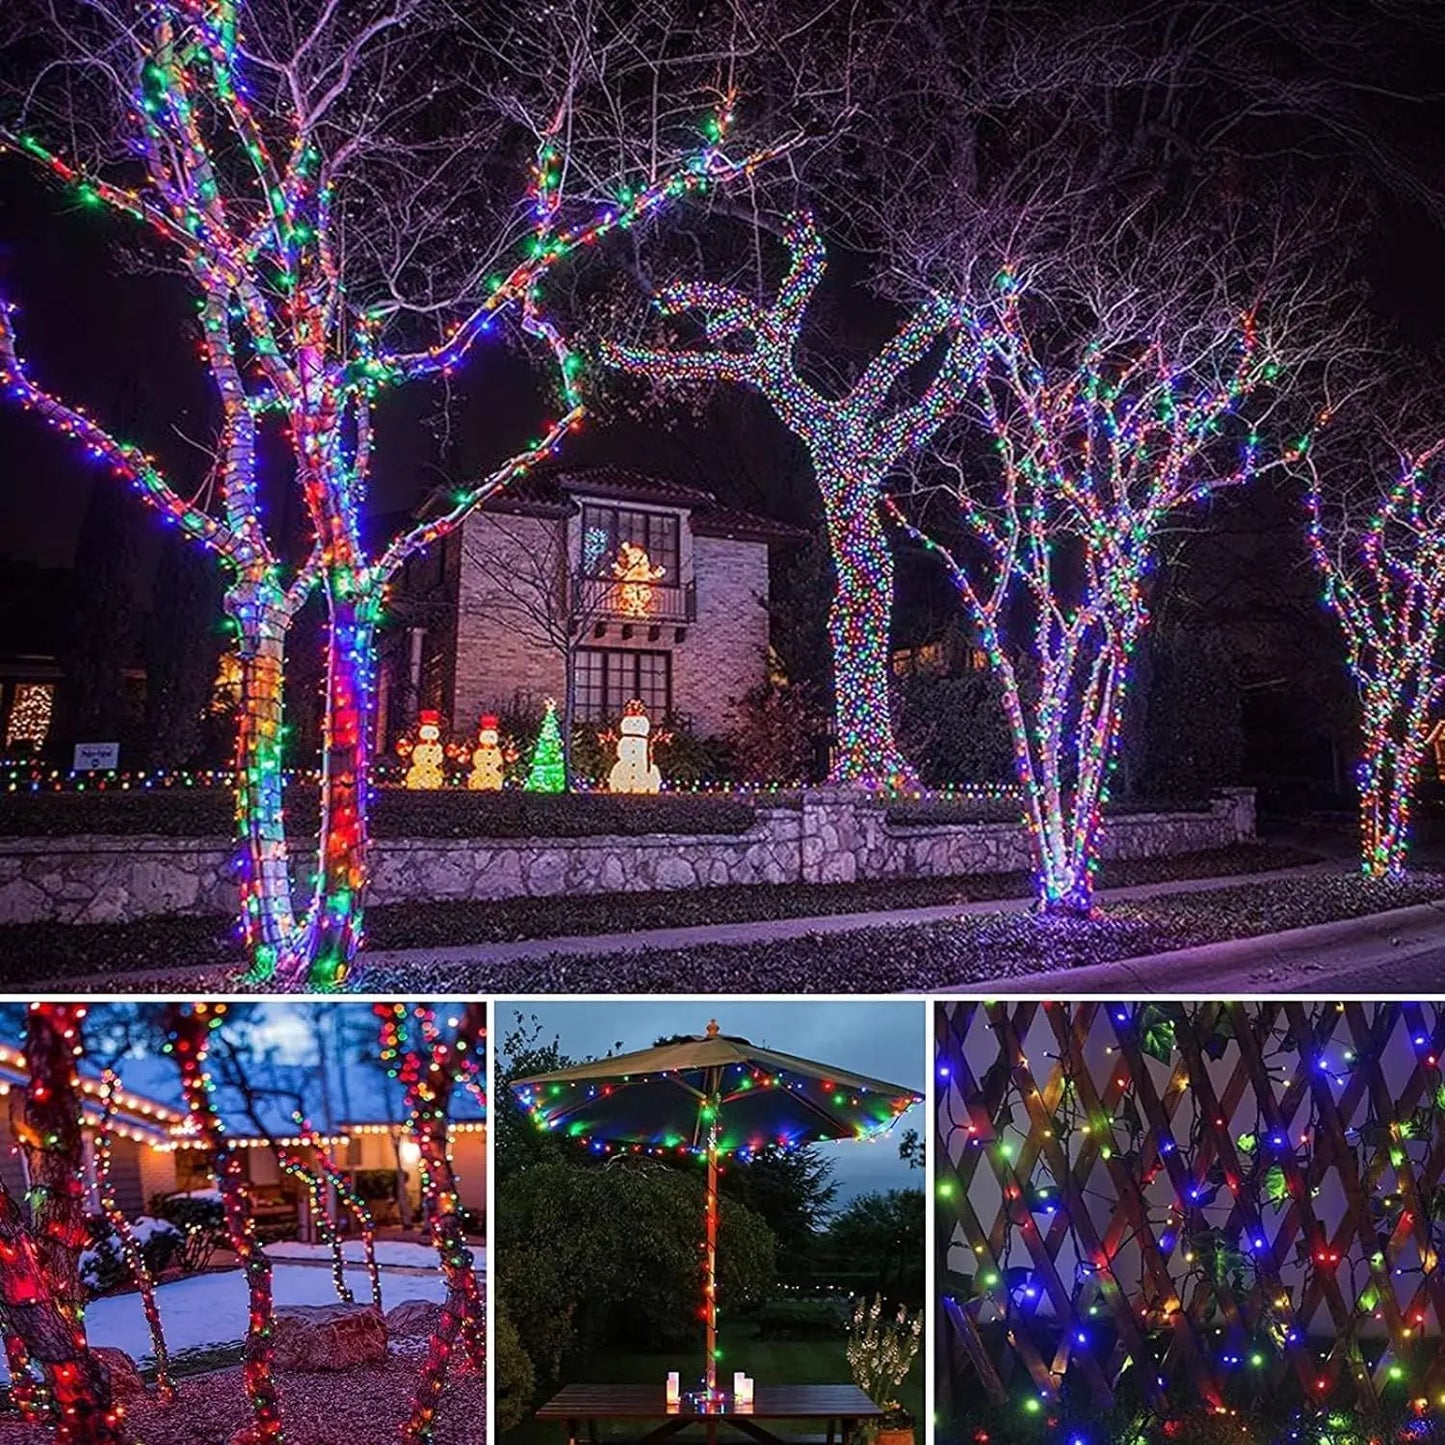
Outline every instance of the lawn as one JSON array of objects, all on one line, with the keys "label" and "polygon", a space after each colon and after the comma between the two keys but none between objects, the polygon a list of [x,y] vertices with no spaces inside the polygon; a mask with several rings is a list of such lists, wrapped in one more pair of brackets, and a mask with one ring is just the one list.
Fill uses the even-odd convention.
[{"label": "lawn", "polygon": [[[720,1380],[729,1382],[737,1369],[752,1375],[759,1385],[849,1383],[853,1379],[846,1360],[844,1340],[760,1340],[752,1323],[741,1321],[721,1329],[722,1360],[719,1365]],[[594,1355],[565,1382],[663,1383],[669,1371],[679,1370],[686,1390],[694,1370],[701,1371],[701,1352],[676,1351],[655,1354],[609,1350]],[[500,1437],[508,1445],[561,1445],[562,1429],[556,1422],[539,1422],[531,1418]],[[921,1350],[899,1392],[899,1400],[919,1423],[924,1416],[924,1358]],[[637,1421],[607,1426],[601,1431],[603,1439],[633,1437],[639,1433]],[[768,1422],[769,1428],[816,1431],[818,1422]],[[701,1438],[701,1427],[683,1432],[679,1439]],[[922,1438],[922,1423],[917,1426],[917,1438]]]}]

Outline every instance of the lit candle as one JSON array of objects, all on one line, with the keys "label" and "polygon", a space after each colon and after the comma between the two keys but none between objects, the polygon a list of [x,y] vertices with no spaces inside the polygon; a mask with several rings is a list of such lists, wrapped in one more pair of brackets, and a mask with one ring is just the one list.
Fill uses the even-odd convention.
[{"label": "lit candle", "polygon": [[736,1371],[733,1378],[733,1392],[735,1401],[742,1404],[745,1400],[747,1377],[744,1371]]},{"label": "lit candle", "polygon": [[675,1371],[667,1374],[666,1389],[666,1404],[671,1405],[677,1405],[680,1400],[680,1373]]}]

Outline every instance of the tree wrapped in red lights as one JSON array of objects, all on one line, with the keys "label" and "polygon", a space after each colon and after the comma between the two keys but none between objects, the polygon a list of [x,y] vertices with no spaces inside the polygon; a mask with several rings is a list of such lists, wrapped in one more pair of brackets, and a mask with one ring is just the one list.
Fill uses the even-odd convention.
[{"label": "tree wrapped in red lights", "polygon": [[1001,686],[1027,825],[1036,862],[1038,902],[1047,913],[1076,915],[1090,912],[1099,837],[1135,648],[1148,622],[1150,585],[1165,529],[1215,494],[1247,482],[1258,468],[1256,427],[1239,416],[1241,405],[1272,380],[1278,368],[1250,315],[1185,328],[1174,342],[1117,329],[1107,320],[1065,360],[1048,356],[1044,320],[1026,314],[1026,293],[1005,270],[991,298],[969,321],[982,360],[965,412],[991,445],[991,462],[951,455],[945,489],[958,508],[945,524],[962,543],[950,543],[893,500],[889,507],[910,534],[944,562],[971,626]]},{"label": "tree wrapped in red lights", "polygon": [[113,1122],[119,1087],[119,1078],[113,1070],[107,1069],[102,1078],[101,1096],[102,1116],[94,1137],[93,1159],[98,1201],[109,1226],[120,1242],[123,1258],[140,1297],[151,1341],[157,1397],[164,1405],[174,1400],[176,1392],[169,1371],[169,1353],[156,1296],[154,1279],[146,1262],[132,1225],[116,1195],[112,1171]]},{"label": "tree wrapped in red lights", "polygon": [[[25,1416],[50,1421],[60,1445],[122,1441],[121,1412],[112,1402],[109,1372],[87,1347],[83,1321],[84,1292],[78,1276],[79,1255],[87,1244],[84,1174],[83,1105],[77,1061],[83,1052],[82,1024],[86,1006],[69,1003],[36,1003],[27,1011],[25,1108],[18,1132],[31,1179],[25,1210],[0,1186],[0,1309],[17,1404]],[[44,1391],[34,1385],[32,1364],[44,1372]]]},{"label": "tree wrapped in red lights", "polygon": [[212,1098],[213,1082],[207,1063],[211,1032],[222,1024],[226,1010],[225,1003],[173,1003],[165,1009],[166,1050],[177,1063],[190,1123],[212,1165],[225,1216],[227,1237],[241,1264],[248,1291],[249,1315],[242,1376],[254,1418],[252,1438],[258,1442],[283,1440],[282,1421],[273,1368],[274,1348],[272,1338],[274,1314],[270,1263],[257,1237],[246,1181],[244,1161],[229,1142]]},{"label": "tree wrapped in red lights", "polygon": [[402,1084],[408,1132],[418,1149],[423,1205],[448,1289],[442,1315],[432,1335],[403,1438],[410,1443],[430,1440],[452,1353],[460,1346],[475,1371],[486,1369],[484,1307],[461,1217],[458,1183],[451,1157],[449,1109],[457,1088],[469,1089],[485,1102],[486,1005],[476,1002],[467,1004],[452,1028],[444,1029],[432,1006],[378,1003],[375,1008],[380,1028],[381,1058],[389,1073]]},{"label": "tree wrapped in red lights", "polygon": [[[577,358],[543,312],[543,280],[565,258],[732,174],[749,173],[761,156],[732,166],[719,148],[733,116],[704,38],[642,8],[627,26],[599,27],[589,7],[523,7],[484,42],[464,9],[407,0],[294,6],[270,0],[162,0],[137,21],[128,2],[102,0],[42,33],[58,54],[42,74],[68,77],[52,104],[47,84],[25,90],[19,124],[0,139],[87,201],[140,221],[167,265],[180,268],[197,301],[203,362],[220,408],[209,509],[151,456],[44,389],[19,359],[10,309],[0,300],[0,381],[24,405],[78,443],[223,565],[241,672],[235,786],[243,865],[241,924],[255,980],[337,987],[360,946],[367,871],[367,799],[375,644],[390,582],[407,559],[456,529],[487,496],[553,454],[584,415]],[[430,501],[421,520],[376,547],[362,534],[378,400],[401,385],[444,380],[508,320],[539,346],[556,370],[562,406],[535,439],[483,474]],[[293,617],[318,588],[327,609],[319,864],[310,880],[293,876],[282,806],[284,652]],[[308,537],[306,556],[288,561],[268,535],[257,461],[262,427],[276,425],[289,452]],[[536,146],[527,222],[517,225],[515,199],[496,183],[497,159],[525,136]],[[650,96],[642,143],[610,134],[624,104],[608,87]],[[82,140],[83,156],[61,156],[41,133]],[[598,165],[581,155],[580,137],[596,128]],[[663,71],[691,76],[663,98]],[[693,40],[707,58],[676,57]]]},{"label": "tree wrapped in red lights", "polygon": [[[676,283],[663,288],[656,299],[662,314],[701,313],[705,347],[648,348],[605,343],[602,356],[612,364],[663,381],[729,380],[758,390],[809,452],[822,503],[836,582],[828,626],[832,646],[838,750],[831,775],[835,781],[897,787],[913,778],[894,741],[888,694],[894,565],[880,510],[883,481],[900,460],[926,443],[964,398],[976,352],[956,304],[934,296],[919,306],[840,398],[826,395],[799,375],[796,356],[808,308],[827,264],[824,243],[811,215],[792,215],[783,231],[791,262],[771,305],[765,307],[740,290],[709,283]],[[916,400],[904,406],[893,403],[894,390],[904,377],[940,346],[943,350],[930,381]]]},{"label": "tree wrapped in red lights", "polygon": [[1417,449],[1396,448],[1392,471],[1384,474],[1373,457],[1361,462],[1348,483],[1340,485],[1312,450],[1304,454],[1310,552],[1324,583],[1324,597],[1345,635],[1349,666],[1361,704],[1363,756],[1358,768],[1362,868],[1372,879],[1399,875],[1406,867],[1411,802],[1428,745],[1429,727],[1445,691],[1445,440],[1435,440]]}]

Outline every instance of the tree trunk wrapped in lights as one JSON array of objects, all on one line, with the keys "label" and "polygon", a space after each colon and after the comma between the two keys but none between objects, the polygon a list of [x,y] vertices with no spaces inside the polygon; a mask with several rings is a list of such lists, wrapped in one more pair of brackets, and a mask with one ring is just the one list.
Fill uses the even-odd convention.
[{"label": "tree trunk wrapped in lights", "polygon": [[[772,305],[765,308],[740,291],[709,283],[676,283],[663,288],[656,301],[664,316],[689,311],[701,313],[706,348],[647,348],[605,343],[602,357],[611,364],[661,381],[716,380],[748,384],[761,393],[810,454],[822,503],[835,575],[835,590],[829,617],[838,741],[833,780],[885,787],[911,783],[914,775],[896,747],[889,709],[888,689],[894,574],[892,554],[879,512],[883,481],[900,460],[923,445],[964,399],[976,352],[955,305],[936,297],[922,303],[843,397],[827,397],[800,377],[795,360],[807,309],[825,271],[825,246],[810,215],[791,216],[784,233],[791,261]],[[917,401],[905,406],[889,405],[895,387],[910,370],[946,342],[933,377]]]},{"label": "tree trunk wrapped in lights", "polygon": [[[294,1118],[300,1132],[301,1146],[311,1154],[311,1165],[304,1178],[309,1190],[313,1179],[331,1189],[356,1222],[363,1251],[363,1266],[367,1272],[373,1307],[382,1309],[382,1292],[375,1248],[375,1223],[368,1207],[344,1173],[336,1167],[325,1142],[312,1124],[298,1113]],[[339,1238],[328,1213],[327,1221],[332,1231],[333,1270],[339,1296],[348,1301],[351,1293],[344,1283]]]},{"label": "tree trunk wrapped in lights", "polygon": [[272,1334],[274,1315],[270,1262],[257,1238],[241,1153],[230,1145],[211,1096],[213,1084],[207,1067],[210,1033],[224,1021],[225,1003],[170,1004],[165,1011],[166,1049],[177,1062],[190,1123],[214,1169],[224,1213],[229,1243],[240,1261],[248,1292],[249,1316],[244,1355],[243,1380],[254,1418],[253,1439],[279,1443],[284,1438],[279,1401],[274,1378]]},{"label": "tree trunk wrapped in lights", "polygon": [[317,1232],[330,1255],[333,1284],[339,1300],[345,1304],[354,1304],[354,1296],[345,1279],[345,1262],[342,1239],[328,1201],[329,1179],[320,1169],[309,1167],[299,1154],[284,1148],[276,1148],[276,1158],[279,1169],[296,1180],[305,1192],[308,1210]]},{"label": "tree trunk wrapped in lights", "polygon": [[403,1087],[408,1130],[419,1151],[423,1203],[448,1289],[441,1318],[432,1334],[403,1438],[416,1445],[431,1439],[452,1353],[460,1346],[477,1372],[486,1371],[484,1307],[461,1217],[458,1184],[451,1158],[449,1108],[456,1088],[466,1087],[485,1099],[486,1005],[468,1003],[448,1038],[431,1006],[377,1003],[382,1062]]},{"label": "tree trunk wrapped in lights", "polygon": [[113,1070],[107,1070],[102,1079],[102,1117],[94,1138],[94,1167],[98,1199],[108,1224],[120,1242],[126,1266],[140,1296],[151,1340],[157,1396],[161,1403],[168,1404],[175,1398],[175,1388],[169,1374],[169,1355],[152,1277],[130,1221],[117,1199],[111,1170],[113,1121],[120,1079]]},{"label": "tree trunk wrapped in lights", "polygon": [[[589,50],[595,43],[631,54],[625,28],[605,41],[579,12],[578,45],[560,44],[530,67],[504,59],[500,102],[463,67],[441,74],[437,51],[476,39],[445,12],[396,0],[362,16],[355,7],[323,6],[287,52],[249,50],[248,31],[293,35],[296,16],[263,0],[161,0],[137,23],[127,0],[85,6],[85,26],[56,25],[43,38],[113,93],[79,118],[70,91],[47,103],[44,84],[27,89],[20,112],[59,135],[94,137],[95,165],[57,154],[35,132],[0,132],[0,145],[31,158],[83,200],[138,220],[199,294],[203,361],[220,397],[224,428],[217,448],[218,516],[186,498],[155,460],[41,389],[18,359],[10,317],[0,301],[0,384],[82,445],[221,562],[228,575],[227,611],[237,627],[242,699],[236,765],[243,931],[253,981],[338,988],[361,944],[367,869],[367,762],[373,715],[375,637],[390,582],[409,558],[455,530],[489,496],[555,453],[583,417],[578,358],[540,310],[543,279],[564,259],[729,176],[750,174],[765,152],[734,165],[720,150],[732,122],[731,99],[719,99],[708,59],[710,118],[669,151],[656,113],[646,143],[609,145],[603,173],[562,152],[556,135],[577,136],[583,115],[612,126],[611,72]],[[561,412],[500,466],[452,490],[420,521],[374,550],[363,537],[362,518],[372,456],[372,403],[385,391],[449,375],[509,316],[541,346],[560,376]],[[288,855],[282,800],[284,644],[292,619],[314,586],[324,590],[328,611],[319,862],[313,880],[298,880]],[[256,483],[255,432],[261,419],[275,418],[292,450],[309,554],[294,571],[268,542]],[[497,236],[481,245],[457,246],[458,225],[476,229],[475,199],[520,122],[538,138],[526,259],[487,275],[518,239],[513,207],[493,197]],[[455,137],[438,136],[434,117],[454,113],[468,121]],[[118,141],[128,154],[122,180],[107,179]],[[525,83],[546,93],[522,102],[508,87]],[[479,96],[493,99],[489,125],[478,120]],[[418,326],[437,340],[417,347]],[[668,56],[686,71],[702,62]]]},{"label": "tree trunk wrapped in lights", "polygon": [[976,481],[984,462],[950,462],[958,511],[947,527],[966,538],[962,546],[940,541],[940,531],[890,500],[890,510],[910,534],[943,561],[1002,691],[1036,869],[1039,906],[1048,914],[1084,915],[1092,908],[1100,832],[1135,648],[1149,620],[1148,593],[1163,529],[1212,494],[1247,482],[1257,469],[1257,433],[1236,415],[1241,403],[1272,379],[1277,370],[1248,315],[1237,323],[1204,324],[1174,352],[1163,342],[1101,333],[1080,347],[1075,360],[1058,366],[1037,354],[1023,315],[1021,291],[1005,271],[992,302],[969,322],[983,359],[966,411],[992,440],[996,483]]},{"label": "tree trunk wrapped in lights", "polygon": [[79,1274],[79,1258],[90,1242],[87,1221],[82,1096],[77,1062],[83,1053],[82,1026],[87,1006],[73,1003],[34,1003],[27,1010],[25,1047],[28,1075],[20,1137],[30,1177],[27,1198],[33,1239],[56,1306],[79,1325],[83,1315],[86,1293]]},{"label": "tree trunk wrapped in lights", "polygon": [[62,1305],[20,1208],[7,1189],[0,1185],[0,1314],[7,1332],[17,1335],[27,1356],[43,1369],[53,1406],[50,1417],[55,1445],[118,1445],[125,1440],[119,1408],[112,1401],[109,1375],[102,1363],[88,1350],[82,1323]]},{"label": "tree trunk wrapped in lights", "polygon": [[1324,481],[1314,452],[1306,452],[1308,535],[1313,560],[1324,581],[1325,599],[1345,634],[1349,664],[1361,703],[1363,757],[1358,769],[1362,868],[1372,878],[1398,876],[1406,867],[1411,801],[1425,756],[1429,726],[1445,694],[1445,440],[1438,440],[1413,453],[1399,452],[1395,474],[1381,479],[1367,460],[1360,468],[1365,484],[1335,489]]}]

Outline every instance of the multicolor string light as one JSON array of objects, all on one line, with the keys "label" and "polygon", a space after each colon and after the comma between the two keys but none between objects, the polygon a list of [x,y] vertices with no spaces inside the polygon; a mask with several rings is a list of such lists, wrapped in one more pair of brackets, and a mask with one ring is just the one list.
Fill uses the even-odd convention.
[{"label": "multicolor string light", "polygon": [[1312,558],[1324,581],[1324,598],[1345,633],[1349,666],[1362,707],[1363,758],[1358,768],[1362,870],[1372,878],[1399,876],[1406,866],[1412,796],[1427,749],[1427,732],[1445,691],[1445,486],[1441,472],[1444,438],[1412,456],[1401,456],[1398,478],[1375,498],[1366,516],[1355,520],[1346,505],[1327,499],[1318,468],[1307,454],[1307,532]]},{"label": "multicolor string light", "polygon": [[[330,1154],[330,1142],[299,1112],[292,1116],[299,1130],[298,1147],[308,1150],[315,1175],[333,1190],[338,1200],[354,1219],[362,1246],[363,1266],[367,1272],[373,1307],[380,1311],[382,1307],[381,1282],[375,1247],[375,1223],[370,1210],[345,1173],[337,1167]],[[339,1296],[345,1298],[349,1293],[344,1284],[339,1244],[333,1247],[333,1273]]]},{"label": "multicolor string light", "polygon": [[463,1229],[458,1181],[451,1158],[449,1112],[455,1089],[466,1088],[485,1104],[486,1009],[484,1003],[469,1003],[445,1031],[432,1006],[397,1003],[376,1003],[382,1064],[402,1086],[408,1133],[418,1149],[423,1204],[448,1290],[441,1316],[432,1334],[402,1438],[411,1445],[422,1445],[431,1440],[452,1354],[460,1343],[472,1367],[481,1374],[487,1368],[485,1315],[472,1254]]},{"label": "multicolor string light", "polygon": [[1445,1164],[1445,1092],[1440,1075],[1445,1016],[1433,1003],[958,1004],[939,1008],[937,1039],[939,1261],[945,1291],[940,1351],[959,1407],[982,1385],[997,1421],[994,1437],[1096,1445],[1137,1436],[1098,1429],[1091,1417],[1146,1402],[1150,1418],[1139,1439],[1176,1439],[1186,1411],[1239,1423],[1241,1441],[1271,1438],[1261,1419],[1302,1408],[1290,1439],[1312,1438],[1307,1423],[1350,1401],[1362,1412],[1399,1410],[1436,1428],[1445,1417],[1441,1378],[1439,1234],[1433,1195]]},{"label": "multicolor string light", "polygon": [[113,1124],[120,1093],[120,1079],[113,1069],[106,1069],[102,1076],[100,1100],[102,1113],[94,1134],[93,1159],[98,1203],[113,1233],[120,1242],[123,1259],[139,1295],[150,1336],[157,1398],[163,1405],[174,1401],[176,1391],[169,1372],[169,1354],[155,1292],[155,1283],[138,1242],[130,1220],[117,1198],[112,1171]]},{"label": "multicolor string light", "polygon": [[[150,20],[150,42],[132,104],[130,141],[146,177],[139,186],[116,185],[63,158],[32,135],[0,135],[0,143],[33,159],[80,197],[142,221],[183,264],[199,296],[203,361],[216,383],[224,417],[217,469],[223,519],[182,498],[154,460],[33,383],[16,352],[9,308],[0,301],[0,385],[136,488],[164,517],[217,555],[228,569],[227,612],[235,627],[241,671],[236,794],[241,856],[241,930],[252,964],[250,981],[325,989],[340,987],[362,942],[362,905],[367,876],[367,798],[376,637],[390,582],[407,559],[453,531],[485,499],[555,453],[583,418],[579,358],[542,311],[542,284],[554,265],[684,197],[755,169],[771,151],[732,163],[720,150],[733,116],[730,99],[706,122],[703,147],[658,180],[563,225],[562,171],[556,139],[544,140],[531,182],[534,226],[525,257],[434,345],[409,354],[387,351],[381,334],[387,312],[353,306],[334,244],[335,181],[322,146],[281,86],[257,110],[239,66],[240,0],[162,0]],[[361,520],[373,442],[372,405],[390,387],[453,371],[508,312],[546,346],[561,378],[564,410],[535,440],[493,472],[456,490],[441,511],[396,536],[373,556],[363,542]],[[319,863],[308,885],[292,879],[282,804],[284,642],[298,608],[317,586],[325,592],[328,616]],[[287,582],[265,536],[256,481],[256,421],[270,414],[283,423],[312,535],[310,556]],[[238,169],[217,163],[227,147],[243,162]]]},{"label": "multicolor string light", "polygon": [[1222,330],[1187,360],[1172,356],[1158,339],[1137,349],[1091,342],[1073,367],[1051,367],[1036,354],[1013,277],[1002,274],[993,304],[968,320],[982,363],[975,373],[969,411],[991,436],[999,478],[987,496],[960,481],[958,522],[983,553],[979,561],[942,542],[891,497],[885,505],[907,533],[943,562],[1001,688],[1037,871],[1039,905],[1046,912],[1073,916],[1091,911],[1100,832],[1135,648],[1148,622],[1148,582],[1156,564],[1160,532],[1178,513],[1251,478],[1259,468],[1257,433],[1243,422],[1236,463],[1220,468],[1220,449],[1231,444],[1224,427],[1245,399],[1277,375],[1248,314],[1232,334]]},{"label": "multicolor string light", "polygon": [[[0,1185],[0,1318],[4,1319],[7,1355],[21,1411],[52,1424],[57,1445],[117,1444],[123,1439],[122,1409],[113,1402],[108,1371],[88,1348],[83,1319],[84,1297],[77,1264],[86,1243],[82,1094],[77,1063],[83,1052],[82,1023],[87,1011],[83,1004],[34,1002],[26,1012],[26,1076],[24,1116],[17,1121],[17,1136],[28,1162],[27,1210],[23,1213],[6,1188]],[[45,1387],[34,1384],[32,1365],[43,1371]]]},{"label": "multicolor string light", "polygon": [[[740,291],[707,282],[671,284],[658,293],[657,306],[665,317],[688,311],[701,313],[707,348],[644,348],[605,343],[601,354],[606,363],[662,381],[719,380],[749,385],[758,390],[809,451],[822,501],[835,575],[835,593],[829,615],[838,745],[832,772],[833,780],[886,788],[916,786],[916,779],[895,744],[888,700],[889,645],[894,583],[893,557],[878,509],[882,486],[889,469],[926,442],[963,401],[978,353],[956,305],[936,297],[922,304],[871,361],[844,397],[827,397],[800,377],[795,360],[808,306],[825,272],[825,247],[811,215],[791,216],[783,233],[791,261],[772,305],[765,308]],[[947,348],[923,394],[908,406],[889,406],[896,383],[947,337]]]},{"label": "multicolor string light", "polygon": [[228,1240],[241,1265],[248,1292],[249,1313],[242,1377],[254,1418],[253,1437],[260,1442],[282,1442],[284,1434],[274,1375],[274,1306],[271,1265],[258,1239],[247,1190],[246,1173],[242,1155],[230,1145],[213,1099],[215,1083],[207,1064],[211,1033],[223,1023],[227,1007],[223,1002],[201,1002],[168,1004],[165,1015],[167,1037],[162,1050],[173,1057],[178,1067],[191,1130],[211,1159],[224,1212]]}]

